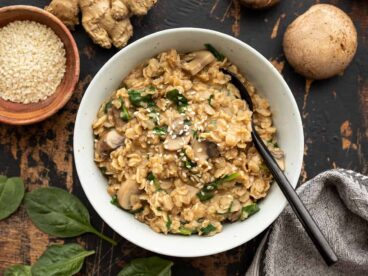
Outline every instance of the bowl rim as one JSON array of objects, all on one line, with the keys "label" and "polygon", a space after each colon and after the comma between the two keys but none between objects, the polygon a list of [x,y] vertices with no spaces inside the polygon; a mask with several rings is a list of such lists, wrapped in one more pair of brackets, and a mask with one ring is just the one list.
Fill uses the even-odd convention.
[{"label": "bowl rim", "polygon": [[[42,113],[38,116],[25,119],[16,118],[0,116],[0,123],[3,123],[13,125],[28,125],[40,122],[50,117],[56,113],[65,106],[72,96],[76,88],[80,75],[80,57],[78,47],[73,36],[70,31],[61,20],[51,13],[41,8],[33,6],[27,5],[11,5],[0,8],[0,14],[11,11],[16,11],[31,12],[36,13],[43,17],[56,23],[61,30],[65,33],[66,37],[70,44],[70,48],[76,58],[71,62],[75,65],[75,70],[73,73],[73,81],[69,90],[62,91],[64,95],[57,103],[53,109],[51,109],[47,112]],[[56,94],[53,94],[43,101],[46,101]],[[49,25],[43,24],[50,28],[52,29]],[[62,41],[65,47],[65,43]]]},{"label": "bowl rim", "polygon": [[[297,160],[298,176],[300,176],[303,161],[304,149],[304,136],[300,112],[295,99],[289,87],[284,79],[277,69],[265,57],[252,47],[246,43],[229,35],[213,30],[201,28],[183,27],[179,28],[168,29],[156,32],[139,39],[122,49],[109,59],[99,70],[89,85],[81,101],[77,114],[73,138],[73,149],[76,169],[80,182],[88,200],[94,209],[104,222],[108,224],[114,231],[125,239],[140,247],[153,252],[164,255],[176,257],[201,257],[221,253],[239,246],[253,239],[265,230],[274,222],[284,209],[287,203],[286,198],[279,204],[280,212],[275,212],[273,216],[268,216],[267,222],[265,227],[260,227],[256,229],[248,240],[235,244],[230,242],[218,249],[214,250],[208,250],[205,252],[177,253],[170,253],[162,250],[158,247],[147,246],[143,239],[128,237],[122,235],[120,230],[108,223],[105,218],[108,214],[103,213],[95,204],[88,191],[87,184],[80,181],[79,173],[82,171],[81,164],[83,162],[82,157],[75,148],[78,143],[77,133],[79,124],[82,124],[82,111],[87,103],[85,97],[98,79],[110,65],[120,58],[125,52],[129,51],[137,45],[162,35],[176,35],[180,32],[196,32],[209,34],[217,36],[221,38],[230,40],[236,44],[240,44],[262,61],[275,75],[282,84],[293,108],[296,112],[295,120],[297,121],[298,129],[296,131],[300,141],[301,147],[296,158]],[[298,181],[296,180],[293,186],[294,190]],[[148,231],[154,231],[150,229]]]}]

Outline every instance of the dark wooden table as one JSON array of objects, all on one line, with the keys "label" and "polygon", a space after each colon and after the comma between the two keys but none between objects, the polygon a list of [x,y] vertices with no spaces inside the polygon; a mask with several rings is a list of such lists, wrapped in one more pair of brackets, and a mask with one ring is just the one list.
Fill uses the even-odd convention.
[{"label": "dark wooden table", "polygon": [[[132,41],[159,30],[178,27],[197,27],[214,29],[237,37],[255,48],[272,61],[290,86],[297,101],[304,121],[305,141],[305,163],[301,177],[301,182],[308,180],[320,172],[331,168],[342,167],[368,174],[368,1],[350,0],[319,1],[305,0],[282,0],[281,4],[271,10],[259,12],[241,8],[237,1],[225,0],[159,0],[157,6],[144,18],[134,19],[135,33]],[[81,55],[81,74],[80,81],[72,99],[58,114],[43,122],[32,126],[18,127],[0,124],[0,173],[10,176],[21,176],[25,181],[28,191],[40,186],[56,186],[67,189],[79,197],[88,207],[92,216],[92,223],[103,232],[119,240],[119,245],[114,248],[92,235],[85,235],[75,240],[90,249],[96,249],[96,254],[87,260],[81,275],[116,275],[126,262],[134,258],[154,255],[128,242],[113,232],[95,212],[88,202],[80,185],[73,161],[73,147],[72,142],[74,123],[80,101],[88,84],[99,69],[118,50],[103,50],[93,44],[80,26],[74,33]],[[353,62],[342,76],[323,81],[309,83],[295,73],[285,61],[281,45],[283,33],[290,22],[315,2],[325,2],[337,5],[351,16],[359,32],[359,45],[357,54]],[[34,263],[49,243],[64,241],[47,236],[33,226],[26,214],[23,206],[14,215],[0,223],[0,273],[7,266],[18,263]],[[261,238],[257,238],[235,249],[216,255],[199,258],[168,258],[175,262],[173,269],[174,275],[243,275],[250,263]],[[50,1],[44,0],[0,0],[0,7],[15,4],[26,4],[42,7]]]}]

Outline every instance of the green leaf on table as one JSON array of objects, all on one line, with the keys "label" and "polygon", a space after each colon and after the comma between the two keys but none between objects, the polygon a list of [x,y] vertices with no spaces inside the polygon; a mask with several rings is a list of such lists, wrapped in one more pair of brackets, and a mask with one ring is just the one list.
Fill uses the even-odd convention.
[{"label": "green leaf on table", "polygon": [[117,276],[138,276],[136,275],[143,276],[171,276],[171,268],[174,262],[172,262],[155,256],[153,257],[136,259],[132,261],[127,265],[123,269]]},{"label": "green leaf on table", "polygon": [[31,267],[27,265],[24,265],[18,264],[7,268],[4,272],[4,276],[32,276],[31,271]]},{"label": "green leaf on table", "polygon": [[87,209],[78,198],[62,189],[54,187],[44,187],[35,190],[27,194],[25,198],[26,210],[33,223],[42,231],[46,233],[60,238],[75,237],[88,232],[96,235],[114,245],[117,245],[115,241],[105,236],[94,228],[90,223],[90,217]]},{"label": "green leaf on table", "polygon": [[25,189],[23,181],[17,177],[8,178],[4,176],[0,176],[0,220],[5,219],[17,210],[21,203],[24,196]]},{"label": "green leaf on table", "polygon": [[73,244],[59,245],[50,245],[47,249],[34,265],[33,265],[31,270],[33,275],[42,276],[54,276],[58,275],[62,276],[67,275],[73,275],[79,272],[83,265],[85,258],[96,253],[93,251],[87,251],[77,244]]}]

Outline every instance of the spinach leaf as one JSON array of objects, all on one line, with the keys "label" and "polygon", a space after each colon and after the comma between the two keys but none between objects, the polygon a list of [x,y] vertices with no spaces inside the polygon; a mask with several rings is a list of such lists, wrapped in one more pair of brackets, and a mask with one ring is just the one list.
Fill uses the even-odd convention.
[{"label": "spinach leaf", "polygon": [[23,181],[19,177],[8,178],[4,176],[0,176],[0,220],[5,219],[17,210],[21,203],[24,196],[25,189]]},{"label": "spinach leaf", "polygon": [[214,97],[214,96],[212,93],[211,96],[208,98],[208,102],[211,107],[212,107],[212,103],[211,105],[212,100]]},{"label": "spinach leaf", "polygon": [[108,111],[112,106],[112,101],[110,101],[106,103],[105,102],[104,111],[105,114],[109,112]]},{"label": "spinach leaf", "polygon": [[156,190],[157,191],[158,191],[162,190],[159,182],[156,176],[151,172],[149,172],[147,176],[147,180],[151,182],[152,182],[152,183],[154,186]]},{"label": "spinach leaf", "polygon": [[14,265],[8,268],[4,271],[4,276],[32,276],[31,273],[31,267],[27,265],[26,265],[16,264],[18,265]]},{"label": "spinach leaf", "polygon": [[62,189],[53,187],[43,187],[35,190],[27,194],[25,198],[26,210],[33,223],[42,231],[53,236],[64,238],[78,236],[88,232],[92,233],[109,242],[114,245],[116,245],[115,241],[105,236],[94,228],[90,223],[90,217],[87,208],[82,204],[78,198]]},{"label": "spinach leaf", "polygon": [[120,117],[123,121],[127,122],[129,121],[131,117],[129,113],[124,104],[124,101],[122,97],[120,97],[120,100],[119,98],[121,104]]},{"label": "spinach leaf", "polygon": [[117,276],[138,276],[136,275],[143,276],[171,276],[171,269],[173,262],[155,256],[153,257],[136,259],[131,261],[130,263],[123,268]]},{"label": "spinach leaf", "polygon": [[148,106],[155,106],[155,104],[154,102],[151,94],[148,94],[144,96],[142,96],[142,91],[134,90],[129,90],[128,93],[130,102],[131,102],[133,106],[137,107],[141,107],[145,104]]},{"label": "spinach leaf", "polygon": [[175,105],[176,103],[179,112],[182,113],[184,112],[186,107],[188,106],[188,101],[186,97],[180,93],[178,89],[174,89],[172,90],[167,92],[166,94],[166,98],[173,102]]},{"label": "spinach leaf", "polygon": [[208,224],[207,226],[200,229],[201,232],[205,235],[207,235],[211,232],[215,230],[216,230],[216,226],[215,228],[212,224]]},{"label": "spinach leaf", "polygon": [[226,175],[208,184],[201,189],[197,194],[197,195],[201,202],[211,199],[214,195],[214,191],[216,191],[220,185],[221,185],[226,182],[228,182],[234,180],[240,176],[240,174],[238,173],[232,173],[234,174]]},{"label": "spinach leaf", "polygon": [[205,44],[206,49],[212,53],[215,57],[217,60],[222,61],[225,59],[225,56],[221,53],[213,46],[210,44]]},{"label": "spinach leaf", "polygon": [[166,228],[169,230],[171,228],[172,222],[171,218],[172,217],[168,216],[168,219],[166,223]]},{"label": "spinach leaf", "polygon": [[242,208],[240,218],[242,221],[256,213],[260,210],[259,206],[255,203],[253,203],[251,204],[246,206]]},{"label": "spinach leaf", "polygon": [[121,208],[120,204],[119,204],[117,195],[113,195],[115,196],[112,196],[110,203],[120,208]]},{"label": "spinach leaf", "polygon": [[188,236],[192,234],[192,231],[189,229],[182,226],[180,226],[179,229],[179,234],[183,235],[187,235]]},{"label": "spinach leaf", "polygon": [[153,131],[154,134],[159,136],[163,136],[167,134],[168,128],[167,126],[158,127],[158,126],[154,128]]},{"label": "spinach leaf", "polygon": [[31,270],[33,275],[42,276],[56,276],[73,275],[79,272],[83,265],[85,258],[95,253],[94,251],[87,251],[83,249],[80,245],[76,244],[67,244],[65,245],[50,245],[47,249],[34,265],[33,265]]}]

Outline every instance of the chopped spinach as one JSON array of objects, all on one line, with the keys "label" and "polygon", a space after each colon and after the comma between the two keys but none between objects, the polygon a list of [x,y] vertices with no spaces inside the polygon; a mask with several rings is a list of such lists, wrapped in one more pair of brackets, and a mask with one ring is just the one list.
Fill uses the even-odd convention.
[{"label": "chopped spinach", "polygon": [[120,208],[121,208],[119,203],[117,195],[113,195],[111,199],[110,203]]},{"label": "chopped spinach", "polygon": [[105,115],[112,106],[112,101],[108,101],[110,102],[105,103],[104,110]]},{"label": "chopped spinach", "polygon": [[172,222],[171,218],[172,217],[168,216],[168,219],[166,223],[166,228],[169,230],[171,228]]},{"label": "chopped spinach", "polygon": [[242,208],[240,218],[242,221],[256,213],[260,210],[259,206],[255,203],[253,203],[251,204],[246,206]]},{"label": "chopped spinach", "polygon": [[193,138],[197,140],[199,139],[199,135],[197,130],[194,130],[193,133]]},{"label": "chopped spinach", "polygon": [[156,190],[157,191],[158,191],[162,190],[159,182],[157,179],[157,177],[151,172],[149,172],[147,176],[147,180],[149,181],[153,181],[152,182]]},{"label": "chopped spinach", "polygon": [[211,101],[212,103],[212,100],[214,97],[213,93],[208,99],[208,102],[210,106],[212,106]]},{"label": "chopped spinach", "polygon": [[207,235],[211,232],[217,229],[216,228],[216,227],[211,224],[208,224],[207,226],[200,229],[201,232],[205,235]]},{"label": "chopped spinach", "polygon": [[232,173],[234,174],[226,175],[208,184],[201,189],[197,194],[197,195],[201,202],[202,201],[206,201],[210,199],[214,196],[214,192],[218,189],[219,186],[226,182],[228,182],[234,180],[240,176],[240,174],[238,173]]},{"label": "chopped spinach", "polygon": [[158,127],[158,126],[154,128],[153,131],[154,134],[160,136],[165,136],[167,134],[168,128],[167,126]]},{"label": "chopped spinach", "polygon": [[217,60],[222,61],[225,59],[225,56],[216,49],[213,45],[209,44],[205,44],[206,49],[212,53],[215,57]]},{"label": "chopped spinach", "polygon": [[177,108],[180,113],[183,113],[188,105],[188,101],[186,97],[180,93],[178,89],[174,89],[172,90],[167,92],[166,97],[168,99],[171,101],[175,104],[176,104]]},{"label": "chopped spinach", "polygon": [[151,94],[148,94],[144,96],[142,96],[143,91],[133,90],[129,90],[128,93],[130,102],[131,102],[133,106],[138,107],[145,107],[145,103],[148,107],[155,106],[155,104],[154,102]]},{"label": "chopped spinach", "polygon": [[157,90],[156,89],[153,85],[149,85],[148,88],[148,90],[153,91]]},{"label": "chopped spinach", "polygon": [[121,105],[120,117],[123,121],[127,122],[129,121],[131,117],[129,113],[124,104],[124,101],[122,97],[120,97],[120,100],[119,98]]},{"label": "chopped spinach", "polygon": [[189,229],[182,226],[180,226],[179,229],[179,234],[184,235],[190,235],[192,234],[192,230]]}]

